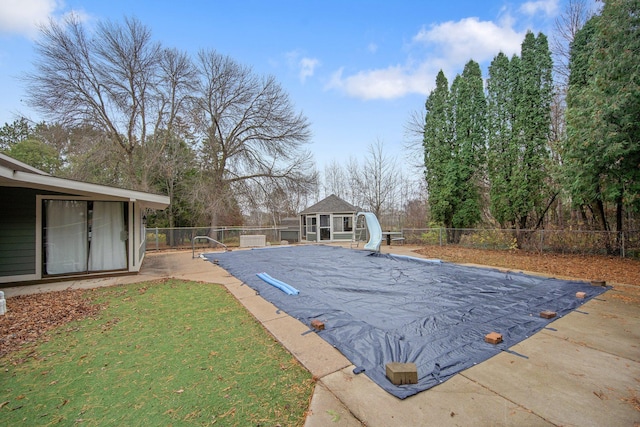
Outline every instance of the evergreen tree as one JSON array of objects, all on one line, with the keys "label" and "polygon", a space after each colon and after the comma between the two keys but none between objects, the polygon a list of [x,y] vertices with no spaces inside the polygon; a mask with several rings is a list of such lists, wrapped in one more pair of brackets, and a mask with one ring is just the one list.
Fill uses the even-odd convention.
[{"label": "evergreen tree", "polygon": [[600,176],[606,176],[606,167],[602,161],[602,156],[595,153],[603,147],[592,143],[590,134],[597,130],[598,126],[593,125],[593,106],[590,98],[589,83],[594,77],[590,70],[590,64],[594,46],[592,42],[596,32],[596,22],[599,17],[593,17],[576,35],[571,48],[569,87],[567,99],[568,106],[567,117],[567,140],[563,149],[565,183],[573,202],[577,206],[588,206],[599,223],[602,230],[609,230],[601,188]]},{"label": "evergreen tree", "polygon": [[434,221],[451,226],[453,215],[449,200],[454,190],[454,183],[448,177],[447,169],[451,159],[451,132],[448,81],[441,69],[436,78],[436,85],[428,97],[425,104],[426,110],[424,136],[425,175],[428,191],[432,217]]},{"label": "evergreen tree", "polygon": [[550,121],[550,108],[553,90],[552,79],[552,61],[546,36],[539,34],[537,38],[530,31],[526,36],[522,45],[519,87],[516,108],[516,127],[521,157],[519,161],[519,166],[515,171],[513,183],[517,186],[516,197],[513,201],[514,205],[514,219],[519,229],[526,229],[530,224],[530,216],[535,213],[540,214],[543,208],[542,204],[547,192],[545,181],[547,173],[546,167],[548,159],[547,141],[549,137]]},{"label": "evergreen tree", "polygon": [[509,225],[509,221],[512,219],[511,210],[513,194],[512,177],[517,166],[518,150],[514,137],[514,119],[516,86],[519,63],[519,57],[514,56],[512,61],[501,52],[491,63],[489,69],[489,77],[487,81],[487,130],[488,154],[487,158],[488,176],[490,183],[490,209],[495,219],[504,226]]},{"label": "evergreen tree", "polygon": [[[514,56],[510,62],[502,53],[493,60],[489,72],[488,90],[489,118],[489,175],[492,187],[490,192],[492,213],[502,225],[524,230],[539,223],[545,210],[544,201],[549,191],[546,184],[549,153],[547,147],[551,122],[550,109],[553,91],[552,80],[552,61],[546,36],[540,33],[537,37],[529,31],[522,44],[520,58]],[[524,235],[518,234],[519,244]]]},{"label": "evergreen tree", "polygon": [[15,144],[27,139],[33,135],[34,129],[26,118],[22,117],[10,124],[6,122],[0,129],[0,152],[6,152]]},{"label": "evergreen tree", "polygon": [[469,228],[475,226],[480,220],[480,183],[484,162],[486,134],[486,100],[484,92],[482,75],[479,64],[474,61],[470,61],[466,64],[462,75],[455,78],[451,92],[452,118],[454,126],[453,138],[454,162],[452,172],[455,178],[456,186],[452,224],[453,228]]},{"label": "evergreen tree", "polygon": [[574,203],[595,208],[602,230],[608,230],[607,205],[614,206],[616,231],[623,231],[624,207],[636,212],[640,207],[640,110],[640,2],[636,0],[606,0],[600,16],[593,17],[578,33],[572,46],[570,68],[571,72],[568,102],[568,139],[565,148],[567,163],[566,173]]},{"label": "evergreen tree", "polygon": [[[480,219],[480,198],[479,183],[481,179],[486,129],[486,103],[484,95],[482,77],[479,65],[473,61],[469,61],[462,74],[456,77],[449,92],[446,79],[442,71],[437,76],[436,87],[431,93],[426,103],[425,134],[424,138],[426,177],[429,193],[429,200],[433,219],[448,228],[467,228],[475,226]],[[450,242],[459,242],[460,233],[450,232],[447,237]]]}]

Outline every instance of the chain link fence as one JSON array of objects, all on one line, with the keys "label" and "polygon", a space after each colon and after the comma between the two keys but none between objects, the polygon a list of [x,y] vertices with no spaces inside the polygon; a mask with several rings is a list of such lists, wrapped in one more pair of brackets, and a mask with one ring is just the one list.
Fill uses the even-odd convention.
[{"label": "chain link fence", "polygon": [[640,230],[617,232],[589,231],[581,230],[516,230],[494,229],[460,229],[426,228],[424,229],[403,229],[403,235],[406,244],[421,245],[459,245],[465,247],[481,249],[509,250],[518,249],[541,253],[545,252],[567,254],[613,255],[630,258],[640,258]]},{"label": "chain link fence", "polygon": [[[235,247],[239,246],[240,238],[241,235],[266,235],[266,241],[270,244],[281,244],[281,228],[277,227],[221,227],[217,228],[205,227],[182,227],[180,228],[146,228],[146,251],[153,251],[175,249],[192,249],[192,242],[195,236],[207,236],[227,246]],[[217,245],[213,242],[203,240],[195,241],[195,247],[199,249],[214,247]]]},{"label": "chain link fence", "polygon": [[[459,245],[465,247],[480,249],[511,250],[518,249],[542,253],[609,255],[640,259],[640,230],[619,232],[588,231],[582,230],[521,230],[487,229],[403,228],[404,244],[419,245]],[[192,239],[197,236],[207,236],[227,246],[238,247],[241,235],[265,235],[269,245],[277,245],[283,243],[283,231],[286,227],[184,227],[180,228],[147,228],[146,251],[174,249],[192,249]],[[203,239],[194,243],[197,249],[216,247],[215,243]]]}]

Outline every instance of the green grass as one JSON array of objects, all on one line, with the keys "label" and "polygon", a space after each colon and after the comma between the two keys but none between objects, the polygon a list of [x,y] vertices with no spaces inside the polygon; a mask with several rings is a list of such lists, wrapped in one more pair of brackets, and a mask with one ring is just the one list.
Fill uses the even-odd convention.
[{"label": "green grass", "polygon": [[51,425],[126,426],[149,425],[302,426],[314,384],[311,377],[279,343],[221,286],[172,280],[160,282],[97,289],[86,293],[95,302],[108,304],[98,317],[68,324],[50,333],[50,340],[0,359],[0,406],[0,425]]}]

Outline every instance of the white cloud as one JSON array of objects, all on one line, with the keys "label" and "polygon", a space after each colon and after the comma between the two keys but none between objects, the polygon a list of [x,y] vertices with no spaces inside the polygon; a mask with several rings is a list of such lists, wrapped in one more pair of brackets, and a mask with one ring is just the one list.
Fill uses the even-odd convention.
[{"label": "white cloud", "polygon": [[447,74],[461,71],[465,64],[471,59],[481,63],[491,60],[501,51],[509,56],[518,53],[525,33],[514,30],[512,18],[507,14],[502,17],[499,24],[489,21],[481,21],[477,18],[466,18],[456,22],[450,21],[420,30],[413,38],[413,46],[412,58],[408,59],[405,65],[395,65],[380,69],[361,71],[345,77],[343,68],[334,73],[325,88],[341,90],[350,96],[363,99],[390,99],[397,98],[413,93],[428,94],[434,84],[437,72],[441,69]]},{"label": "white cloud", "polygon": [[518,53],[525,33],[513,30],[511,18],[507,16],[499,25],[491,21],[482,21],[474,17],[466,18],[456,22],[450,21],[434,26],[427,30],[423,28],[414,38],[415,42],[423,43],[427,46],[433,46],[447,62],[458,65],[466,63],[470,59],[481,62],[492,58],[501,51],[508,55]]},{"label": "white cloud", "polygon": [[320,65],[319,59],[303,57],[298,63],[300,69],[299,76],[300,80],[304,83],[307,78],[313,76],[315,71],[315,68]]},{"label": "white cloud", "polygon": [[312,77],[314,74],[317,67],[321,65],[321,63],[318,59],[304,56],[302,50],[293,50],[284,54],[289,68],[296,72],[301,82],[304,83],[308,77]]},{"label": "white cloud", "polygon": [[30,37],[34,37],[37,33],[38,29],[38,25],[46,23],[56,10],[62,6],[61,2],[57,0],[2,0],[0,3],[0,32],[21,34]]},{"label": "white cloud", "polygon": [[535,15],[539,12],[543,12],[546,16],[551,16],[555,15],[558,10],[559,6],[559,0],[537,0],[535,1],[529,1],[522,4],[520,8],[520,11],[530,16]]},{"label": "white cloud", "polygon": [[411,93],[428,94],[438,71],[425,64],[415,69],[399,66],[392,66],[382,69],[363,71],[343,78],[344,69],[342,68],[335,72],[324,90],[335,89],[341,90],[352,97],[368,100],[375,99],[392,99],[401,97]]}]

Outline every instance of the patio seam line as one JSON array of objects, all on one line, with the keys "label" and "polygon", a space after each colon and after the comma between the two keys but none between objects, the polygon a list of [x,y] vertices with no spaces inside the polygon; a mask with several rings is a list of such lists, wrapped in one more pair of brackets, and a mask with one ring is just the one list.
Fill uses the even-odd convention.
[{"label": "patio seam line", "polygon": [[552,331],[544,330],[538,331],[546,336],[568,342],[569,343],[592,350],[604,353],[604,354],[628,361],[634,363],[640,363],[640,361],[628,358],[628,357],[609,352],[606,349],[593,347],[582,341],[575,341],[567,337],[563,337],[555,336]]},{"label": "patio seam line", "polygon": [[[329,386],[322,381],[322,379],[319,379],[318,382],[322,382],[322,384],[327,391],[342,405],[346,408],[349,414],[362,425],[366,427],[366,425],[365,421],[360,418],[356,413],[354,413],[347,403],[340,399],[333,391]],[[328,373],[325,377],[329,375]],[[315,388],[314,390],[314,395],[315,393]]]},{"label": "patio seam line", "polygon": [[558,424],[549,420],[540,414],[539,414],[532,409],[528,408],[517,402],[507,397],[492,389],[480,382],[468,376],[463,371],[457,374],[460,375],[473,383],[508,402],[509,402],[525,411],[534,415],[540,419],[554,426],[558,426]]}]

